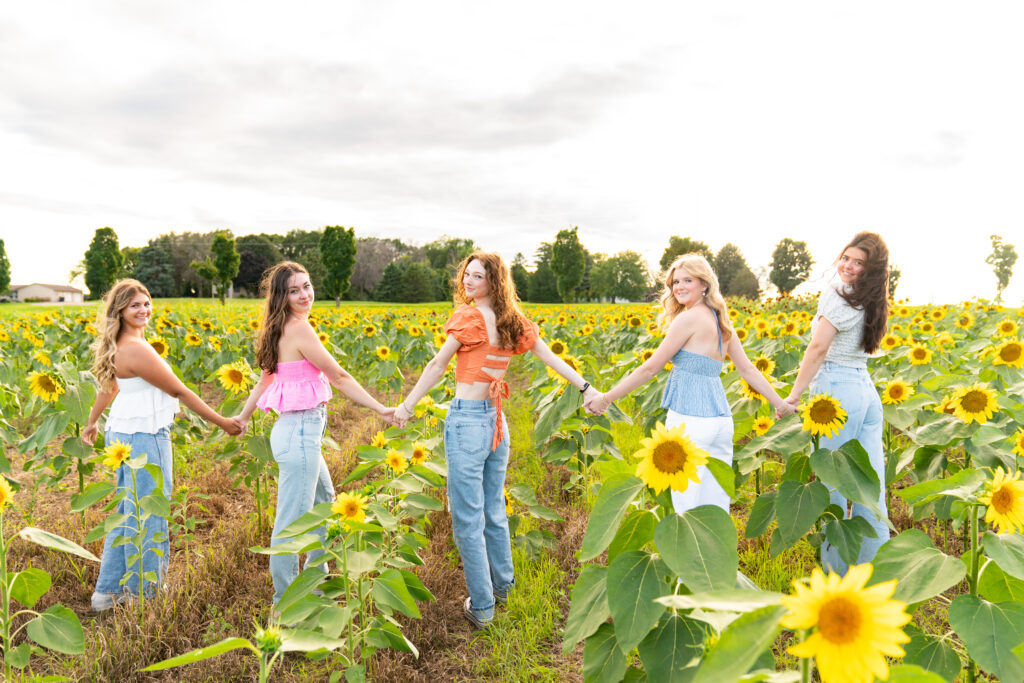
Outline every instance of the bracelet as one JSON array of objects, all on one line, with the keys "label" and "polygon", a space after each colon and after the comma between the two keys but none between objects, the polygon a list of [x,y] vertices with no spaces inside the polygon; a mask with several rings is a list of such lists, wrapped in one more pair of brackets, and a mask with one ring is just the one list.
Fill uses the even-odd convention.
[{"label": "bracelet", "polygon": [[407,406],[404,400],[401,404],[401,408],[402,406],[411,416],[414,412],[414,410],[410,410]]},{"label": "bracelet", "polygon": [[585,381],[584,384],[579,390],[581,394],[586,392],[585,391],[589,388],[590,388],[590,383]]}]

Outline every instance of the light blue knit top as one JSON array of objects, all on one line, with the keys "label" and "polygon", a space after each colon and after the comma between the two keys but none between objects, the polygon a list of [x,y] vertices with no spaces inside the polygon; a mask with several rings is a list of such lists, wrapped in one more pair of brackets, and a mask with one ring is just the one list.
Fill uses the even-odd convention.
[{"label": "light blue knit top", "polygon": [[[698,417],[730,417],[731,413],[720,378],[723,362],[704,355],[680,349],[672,358],[673,366],[663,396],[661,406],[672,410],[680,414]],[[719,341],[719,352],[722,352],[721,331],[718,327]],[[717,327],[717,313],[715,313]]]}]

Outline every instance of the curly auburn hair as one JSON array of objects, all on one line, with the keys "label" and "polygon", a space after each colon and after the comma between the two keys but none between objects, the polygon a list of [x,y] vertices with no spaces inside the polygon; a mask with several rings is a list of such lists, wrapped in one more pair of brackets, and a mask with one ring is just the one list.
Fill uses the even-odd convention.
[{"label": "curly auburn hair", "polygon": [[453,299],[456,305],[473,303],[473,299],[466,294],[463,282],[466,269],[472,261],[477,260],[483,265],[490,290],[491,306],[495,314],[496,327],[499,337],[499,344],[502,348],[513,349],[517,347],[524,332],[524,316],[519,306],[519,300],[509,269],[499,254],[487,252],[475,251],[465,258],[459,265],[452,283],[454,291]]},{"label": "curly auburn hair", "polygon": [[865,252],[864,269],[853,283],[850,291],[839,291],[840,295],[851,307],[864,311],[864,330],[862,340],[862,348],[869,354],[876,351],[886,331],[889,312],[888,289],[889,251],[882,237],[876,233],[863,231],[856,234],[840,253],[837,263],[849,248],[857,248]]}]

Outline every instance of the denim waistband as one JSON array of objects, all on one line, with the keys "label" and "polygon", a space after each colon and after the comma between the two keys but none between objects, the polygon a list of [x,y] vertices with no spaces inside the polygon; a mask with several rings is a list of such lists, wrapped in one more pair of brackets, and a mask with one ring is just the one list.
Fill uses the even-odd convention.
[{"label": "denim waistband", "polygon": [[280,412],[280,417],[300,417],[307,414],[318,413],[326,413],[326,403],[321,403],[316,406],[306,409]]},{"label": "denim waistband", "polygon": [[867,369],[863,367],[855,367],[838,364],[830,361],[825,361],[820,368],[821,371],[825,371],[831,373],[839,373],[857,375],[870,376]]},{"label": "denim waistband", "polygon": [[449,410],[456,410],[466,412],[482,412],[480,413],[493,412],[496,410],[490,399],[467,399],[453,398],[450,403]]}]

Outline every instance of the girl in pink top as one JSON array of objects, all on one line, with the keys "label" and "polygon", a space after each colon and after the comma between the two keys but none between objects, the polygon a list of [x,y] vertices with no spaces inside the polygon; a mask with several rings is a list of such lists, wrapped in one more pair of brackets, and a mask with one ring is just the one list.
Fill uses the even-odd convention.
[{"label": "girl in pink top", "polygon": [[[335,495],[329,472],[321,451],[321,440],[326,428],[326,403],[331,397],[331,384],[358,404],[372,409],[390,422],[394,411],[374,399],[326,350],[308,320],[314,299],[314,291],[307,270],[298,263],[286,261],[273,266],[264,275],[260,288],[267,293],[256,349],[257,361],[262,373],[238,418],[244,429],[256,407],[280,414],[271,431],[270,444],[279,469],[277,506],[271,544],[277,546],[276,535],[318,503],[333,501]],[[270,568],[275,591],[275,605],[299,572],[299,558],[295,555],[276,555],[270,557]],[[318,553],[310,553],[306,563],[307,567]]]}]

